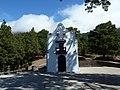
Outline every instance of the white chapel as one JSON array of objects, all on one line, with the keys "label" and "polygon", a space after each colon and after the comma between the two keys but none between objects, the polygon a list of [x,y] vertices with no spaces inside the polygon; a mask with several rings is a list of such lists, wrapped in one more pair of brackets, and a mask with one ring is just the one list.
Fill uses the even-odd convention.
[{"label": "white chapel", "polygon": [[77,41],[75,37],[75,33],[74,31],[70,31],[66,29],[62,23],[59,23],[57,27],[53,32],[48,34],[47,41],[47,58],[46,56],[47,60],[46,58],[47,62],[46,60],[47,68],[47,72],[70,72],[79,73],[79,69],[78,56],[78,48]]}]

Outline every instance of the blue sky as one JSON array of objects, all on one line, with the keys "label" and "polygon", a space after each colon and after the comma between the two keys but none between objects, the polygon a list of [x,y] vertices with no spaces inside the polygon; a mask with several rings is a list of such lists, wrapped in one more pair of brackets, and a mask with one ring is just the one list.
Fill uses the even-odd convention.
[{"label": "blue sky", "polygon": [[48,16],[58,16],[55,18],[58,22],[59,19],[61,19],[63,18],[59,16],[58,11],[73,5],[75,4],[79,4],[83,3],[83,0],[64,0],[61,2],[58,0],[0,0],[1,4],[0,5],[0,20],[1,22],[4,18],[7,21],[11,21],[16,20],[23,16],[23,15],[30,14],[44,14]]},{"label": "blue sky", "polygon": [[55,29],[58,23],[63,23],[65,27],[69,27],[71,26],[79,29],[81,33],[89,32],[89,31],[94,29],[98,24],[104,23],[110,21],[114,24],[115,24],[117,28],[120,27],[120,4],[120,0],[109,0],[111,3],[110,7],[107,9],[109,9],[106,13],[102,8],[102,6],[100,6],[94,9],[92,13],[87,13],[87,11],[85,11],[85,7],[83,1],[85,0],[64,0],[61,2],[58,0],[0,0],[0,23],[2,23],[2,20],[5,19],[8,25],[10,25],[12,29],[12,32],[25,32],[30,31],[32,27],[34,27],[36,32],[41,31],[39,30],[45,29],[51,32]]}]

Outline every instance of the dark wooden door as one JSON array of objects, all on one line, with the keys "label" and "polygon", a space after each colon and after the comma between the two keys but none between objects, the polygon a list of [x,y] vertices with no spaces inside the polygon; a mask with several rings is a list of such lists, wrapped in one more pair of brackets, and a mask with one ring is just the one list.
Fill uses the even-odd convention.
[{"label": "dark wooden door", "polygon": [[58,55],[58,72],[65,72],[66,70],[66,59],[64,55],[60,55],[59,57]]}]

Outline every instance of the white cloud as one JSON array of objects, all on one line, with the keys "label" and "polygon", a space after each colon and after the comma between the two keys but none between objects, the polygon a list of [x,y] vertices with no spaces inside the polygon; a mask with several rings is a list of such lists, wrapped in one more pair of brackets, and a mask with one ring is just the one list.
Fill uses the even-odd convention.
[{"label": "white cloud", "polygon": [[[79,5],[77,4],[60,11],[58,11],[60,15],[65,16],[63,17],[67,17],[61,21],[58,22],[62,22],[65,26],[65,27],[74,26],[72,27],[77,27],[81,32],[82,33],[87,32],[94,29],[96,25],[109,21],[109,20],[112,21],[113,24],[116,24],[117,27],[120,27],[120,11],[119,13],[120,7],[120,0],[110,0],[111,4],[108,11],[106,12],[103,10],[101,6],[100,6],[95,9],[94,9],[93,13],[87,13],[87,11],[85,11],[85,6],[83,5]],[[30,14],[26,15],[23,15],[21,18],[16,21],[8,22],[8,23],[12,28],[12,32],[23,32],[30,31],[33,26],[37,32],[41,30],[42,29],[46,29],[50,31],[52,31],[57,27],[55,26],[59,23],[54,21],[55,16],[48,17],[47,15],[39,15]]]},{"label": "white cloud", "polygon": [[55,29],[56,25],[56,23],[54,21],[54,17],[49,17],[45,15],[39,15],[29,14],[27,15],[23,15],[20,19],[16,20],[18,21],[8,22],[8,26],[9,24],[12,28],[12,32],[25,32],[30,31],[32,27],[34,27],[36,31],[37,32],[43,29],[45,29],[51,31]]},{"label": "white cloud", "polygon": [[83,34],[83,32],[87,32],[95,28],[95,26],[101,23],[109,21],[109,20],[112,21],[113,24],[116,24],[117,27],[120,27],[120,11],[119,13],[120,7],[120,0],[110,0],[111,4],[111,6],[110,6],[108,11],[106,12],[103,10],[101,6],[100,6],[95,9],[94,9],[93,13],[86,13],[88,12],[84,11],[85,7],[84,5],[77,5],[77,4],[72,6],[72,7],[67,8],[61,11],[61,15],[66,16],[64,17],[68,17],[62,21],[64,25],[68,27],[70,26],[77,27]]}]

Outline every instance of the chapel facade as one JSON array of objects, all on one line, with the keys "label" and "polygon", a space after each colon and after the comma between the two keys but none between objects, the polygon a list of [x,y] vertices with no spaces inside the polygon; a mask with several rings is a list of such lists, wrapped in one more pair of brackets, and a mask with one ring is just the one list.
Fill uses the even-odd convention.
[{"label": "chapel facade", "polygon": [[77,41],[75,37],[75,33],[74,31],[70,31],[66,29],[62,23],[59,23],[57,27],[53,32],[48,34],[47,41],[47,55],[46,60],[47,68],[47,72],[70,72],[79,73],[79,69],[78,56],[78,46]]}]

